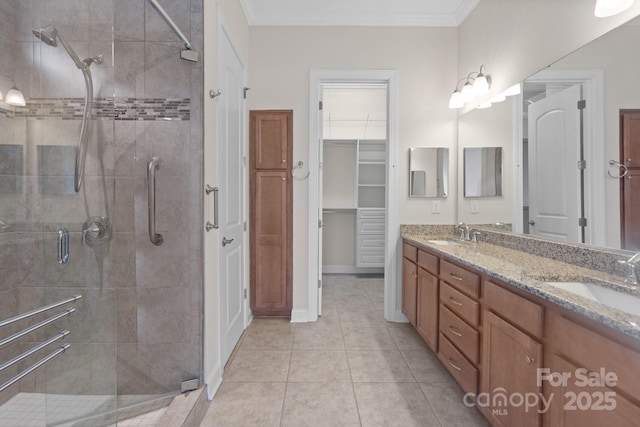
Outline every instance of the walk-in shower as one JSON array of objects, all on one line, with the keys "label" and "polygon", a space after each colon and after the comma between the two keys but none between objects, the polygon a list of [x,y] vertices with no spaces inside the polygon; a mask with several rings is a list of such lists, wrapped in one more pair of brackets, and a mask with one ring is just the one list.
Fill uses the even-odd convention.
[{"label": "walk-in shower", "polygon": [[[0,0],[0,76],[6,76],[24,93],[25,106],[0,101],[0,339],[0,427],[85,427],[125,425],[134,417],[150,411],[161,411],[188,384],[202,384],[202,296],[203,290],[202,231],[203,64],[179,59],[176,51],[185,47],[149,1],[83,0]],[[194,44],[189,56],[202,47],[202,1],[158,0]],[[149,194],[155,195],[155,233],[165,241],[158,247],[149,239]],[[150,189],[148,166],[153,157],[162,157],[162,167],[157,169]]]},{"label": "walk-in shower", "polygon": [[93,128],[93,122],[92,118],[93,110],[93,82],[90,67],[92,63],[102,64],[104,60],[102,55],[87,58],[81,60],[75,51],[58,32],[54,26],[47,26],[47,27],[31,31],[35,36],[48,45],[53,47],[57,47],[59,41],[78,69],[82,71],[85,82],[85,103],[79,140],[77,145],[74,178],[74,187],[76,192],[79,192],[82,184],[86,161],[87,147],[91,139]]}]

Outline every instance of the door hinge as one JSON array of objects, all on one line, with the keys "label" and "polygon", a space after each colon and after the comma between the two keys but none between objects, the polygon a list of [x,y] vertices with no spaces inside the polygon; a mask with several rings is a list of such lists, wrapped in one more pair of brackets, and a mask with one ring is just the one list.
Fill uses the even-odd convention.
[{"label": "door hinge", "polygon": [[245,221],[243,225],[243,229],[245,233],[247,230],[247,222]]},{"label": "door hinge", "polygon": [[322,287],[322,280],[320,280],[322,279],[318,280],[318,288],[321,289]]},{"label": "door hinge", "polygon": [[318,222],[318,228],[321,229],[323,224],[321,219],[319,219]]},{"label": "door hinge", "polygon": [[323,101],[319,101],[319,110],[323,110]]},{"label": "door hinge", "polygon": [[586,218],[582,217],[584,218],[578,218],[578,225],[581,227],[586,227],[587,225],[587,218]]},{"label": "door hinge", "polygon": [[586,108],[586,100],[579,100],[577,103],[577,107],[580,111],[581,110]]},{"label": "door hinge", "polygon": [[246,167],[247,165],[247,157],[245,156],[243,156],[243,166]]},{"label": "door hinge", "polygon": [[581,169],[586,169],[586,160],[579,160],[577,163],[577,165],[578,169],[583,170]]},{"label": "door hinge", "polygon": [[247,294],[248,296],[247,289],[248,288],[245,288],[244,291],[244,299],[247,299]]},{"label": "door hinge", "polygon": [[252,89],[248,87],[244,87],[243,90],[243,98],[246,99],[247,97],[247,92]]}]

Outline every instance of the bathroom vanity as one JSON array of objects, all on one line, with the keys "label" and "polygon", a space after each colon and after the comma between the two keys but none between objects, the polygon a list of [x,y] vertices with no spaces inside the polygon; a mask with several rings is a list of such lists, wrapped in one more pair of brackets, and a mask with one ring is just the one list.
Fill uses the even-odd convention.
[{"label": "bathroom vanity", "polygon": [[[403,228],[403,288],[402,309],[410,322],[465,392],[465,404],[476,405],[493,426],[637,426],[640,419],[640,316],[633,304],[640,293],[624,284],[616,269],[616,260],[592,255],[588,265],[613,263],[609,271],[597,270],[558,260],[573,250],[588,259],[589,253],[582,248],[530,241],[533,249],[525,246],[519,249],[483,242],[475,244],[458,240],[455,234],[445,235],[428,235]],[[555,248],[552,258],[532,254],[545,244]],[[605,299],[594,292],[602,287],[622,300]]]}]

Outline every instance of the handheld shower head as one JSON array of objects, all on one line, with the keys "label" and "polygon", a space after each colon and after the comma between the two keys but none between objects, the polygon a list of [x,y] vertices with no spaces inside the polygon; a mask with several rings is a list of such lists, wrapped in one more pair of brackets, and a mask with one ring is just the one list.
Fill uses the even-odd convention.
[{"label": "handheld shower head", "polygon": [[53,47],[57,47],[57,31],[55,27],[51,26],[47,26],[38,30],[32,30],[32,33],[39,39],[48,45]]}]

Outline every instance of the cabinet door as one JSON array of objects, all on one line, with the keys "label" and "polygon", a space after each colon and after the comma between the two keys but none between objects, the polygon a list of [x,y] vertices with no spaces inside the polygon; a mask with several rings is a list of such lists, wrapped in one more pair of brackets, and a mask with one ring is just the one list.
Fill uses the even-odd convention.
[{"label": "cabinet door", "polygon": [[255,220],[253,241],[255,278],[251,287],[251,307],[255,315],[290,315],[291,292],[288,277],[288,233],[287,216],[283,214],[287,209],[287,185],[286,178],[287,172],[269,171],[264,172],[258,171],[255,175]]},{"label": "cabinet door", "polygon": [[[510,401],[519,402],[515,399],[519,396],[525,397],[527,393],[540,393],[542,388],[537,385],[537,370],[541,367],[542,353],[542,345],[501,318],[489,311],[485,311],[483,326],[483,352],[481,382],[481,393],[487,393],[490,398],[486,407],[481,407],[494,426],[525,426],[530,427],[539,426],[541,417],[538,411],[538,406],[527,409],[526,405],[510,405]],[[504,399],[497,398],[501,394]]]},{"label": "cabinet door", "polygon": [[421,268],[418,268],[417,296],[417,306],[416,329],[432,350],[437,353],[438,323],[438,308],[439,304],[438,285],[438,278]]},{"label": "cabinet door", "polygon": [[[633,404],[610,388],[603,386],[587,385],[583,382],[581,374],[577,377],[576,373],[580,367],[553,353],[548,362],[550,373],[554,373],[557,382],[545,380],[543,384],[546,398],[550,404],[548,410],[544,410],[545,424],[551,427],[570,427],[574,426],[587,427],[613,426],[618,427],[628,427],[637,426],[640,421],[640,407]],[[555,373],[566,376],[566,380],[562,380]],[[594,377],[599,373],[593,373]]]},{"label": "cabinet door", "polygon": [[416,299],[417,295],[417,265],[406,258],[403,258],[403,269],[402,292],[402,311],[414,327],[416,326],[416,313],[417,303]]},{"label": "cabinet door", "polygon": [[289,138],[292,133],[291,129],[292,125],[292,113],[280,111],[251,111],[251,120],[252,134],[255,139],[255,165],[256,169],[272,169],[289,170],[287,148],[290,143]]}]

